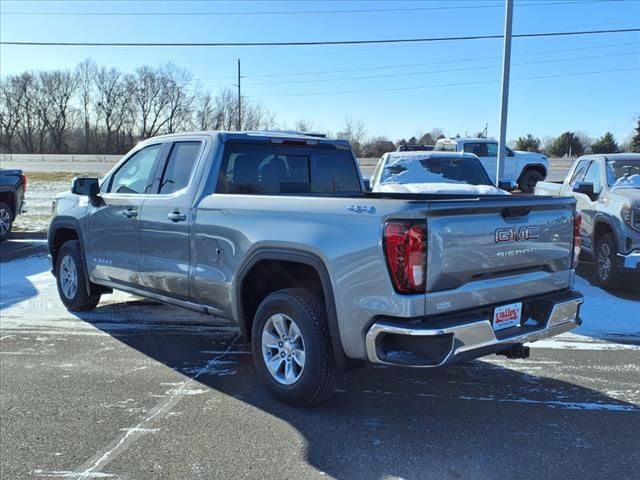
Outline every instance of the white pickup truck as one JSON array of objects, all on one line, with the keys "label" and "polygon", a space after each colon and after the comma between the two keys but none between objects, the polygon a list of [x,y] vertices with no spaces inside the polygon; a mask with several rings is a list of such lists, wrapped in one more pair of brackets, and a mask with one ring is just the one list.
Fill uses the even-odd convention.
[{"label": "white pickup truck", "polygon": [[[504,177],[498,180],[516,182],[520,190],[524,193],[533,193],[536,183],[546,178],[549,165],[548,157],[539,153],[519,151],[514,151],[507,147],[506,152],[504,171]],[[466,152],[475,154],[479,159],[493,182],[497,185],[496,178],[498,145],[497,141],[483,138],[453,138],[437,140],[434,151]]]}]

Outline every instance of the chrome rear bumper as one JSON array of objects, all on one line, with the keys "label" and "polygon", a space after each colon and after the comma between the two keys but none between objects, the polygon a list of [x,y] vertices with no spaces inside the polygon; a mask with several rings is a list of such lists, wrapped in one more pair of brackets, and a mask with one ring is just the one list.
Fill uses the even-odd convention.
[{"label": "chrome rear bumper", "polygon": [[[452,317],[438,321],[424,320],[418,323],[408,324],[382,321],[372,324],[366,336],[366,345],[368,360],[373,363],[417,367],[438,367],[462,358],[474,358],[503,350],[513,345],[536,341],[570,331],[579,325],[579,309],[584,297],[575,291],[561,297],[548,297],[532,301],[528,310],[530,314],[527,319],[523,318],[521,326],[494,332],[491,316],[466,313],[463,319]],[[384,336],[391,340],[386,345],[399,350],[385,349]],[[402,352],[402,345],[410,345],[411,352]]]},{"label": "chrome rear bumper", "polygon": [[632,270],[640,269],[640,251],[635,250],[630,253],[626,255],[618,254],[621,263],[624,268]]}]

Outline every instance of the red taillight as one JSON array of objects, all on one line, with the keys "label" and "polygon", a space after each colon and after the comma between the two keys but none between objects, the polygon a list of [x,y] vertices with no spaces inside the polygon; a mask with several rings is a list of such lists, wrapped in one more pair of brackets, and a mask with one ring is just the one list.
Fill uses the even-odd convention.
[{"label": "red taillight", "polygon": [[21,176],[23,191],[23,193],[26,193],[27,189],[27,177],[24,175]]},{"label": "red taillight", "polygon": [[581,248],[581,228],[582,218],[579,212],[575,212],[574,216],[573,231],[573,268],[576,268],[578,264],[578,259],[580,254]]},{"label": "red taillight", "polygon": [[385,225],[384,236],[384,248],[389,271],[395,290],[399,293],[420,293],[425,291],[426,275],[426,228],[423,223],[419,224],[404,222],[389,222]]}]

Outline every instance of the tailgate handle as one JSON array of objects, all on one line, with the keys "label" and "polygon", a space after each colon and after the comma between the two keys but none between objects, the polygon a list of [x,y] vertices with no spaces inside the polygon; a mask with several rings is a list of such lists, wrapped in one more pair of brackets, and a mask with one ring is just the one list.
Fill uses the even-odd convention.
[{"label": "tailgate handle", "polygon": [[502,209],[501,214],[503,218],[507,218],[522,217],[528,215],[531,211],[533,207],[509,207]]}]

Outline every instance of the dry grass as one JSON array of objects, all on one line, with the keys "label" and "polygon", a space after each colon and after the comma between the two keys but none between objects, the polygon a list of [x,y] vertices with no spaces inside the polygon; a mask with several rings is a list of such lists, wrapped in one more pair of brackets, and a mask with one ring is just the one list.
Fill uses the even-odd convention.
[{"label": "dry grass", "polygon": [[27,181],[43,182],[66,181],[70,182],[73,178],[78,176],[87,177],[95,177],[99,178],[102,176],[98,174],[84,172],[80,173],[68,172],[35,172],[31,173],[26,173]]}]

